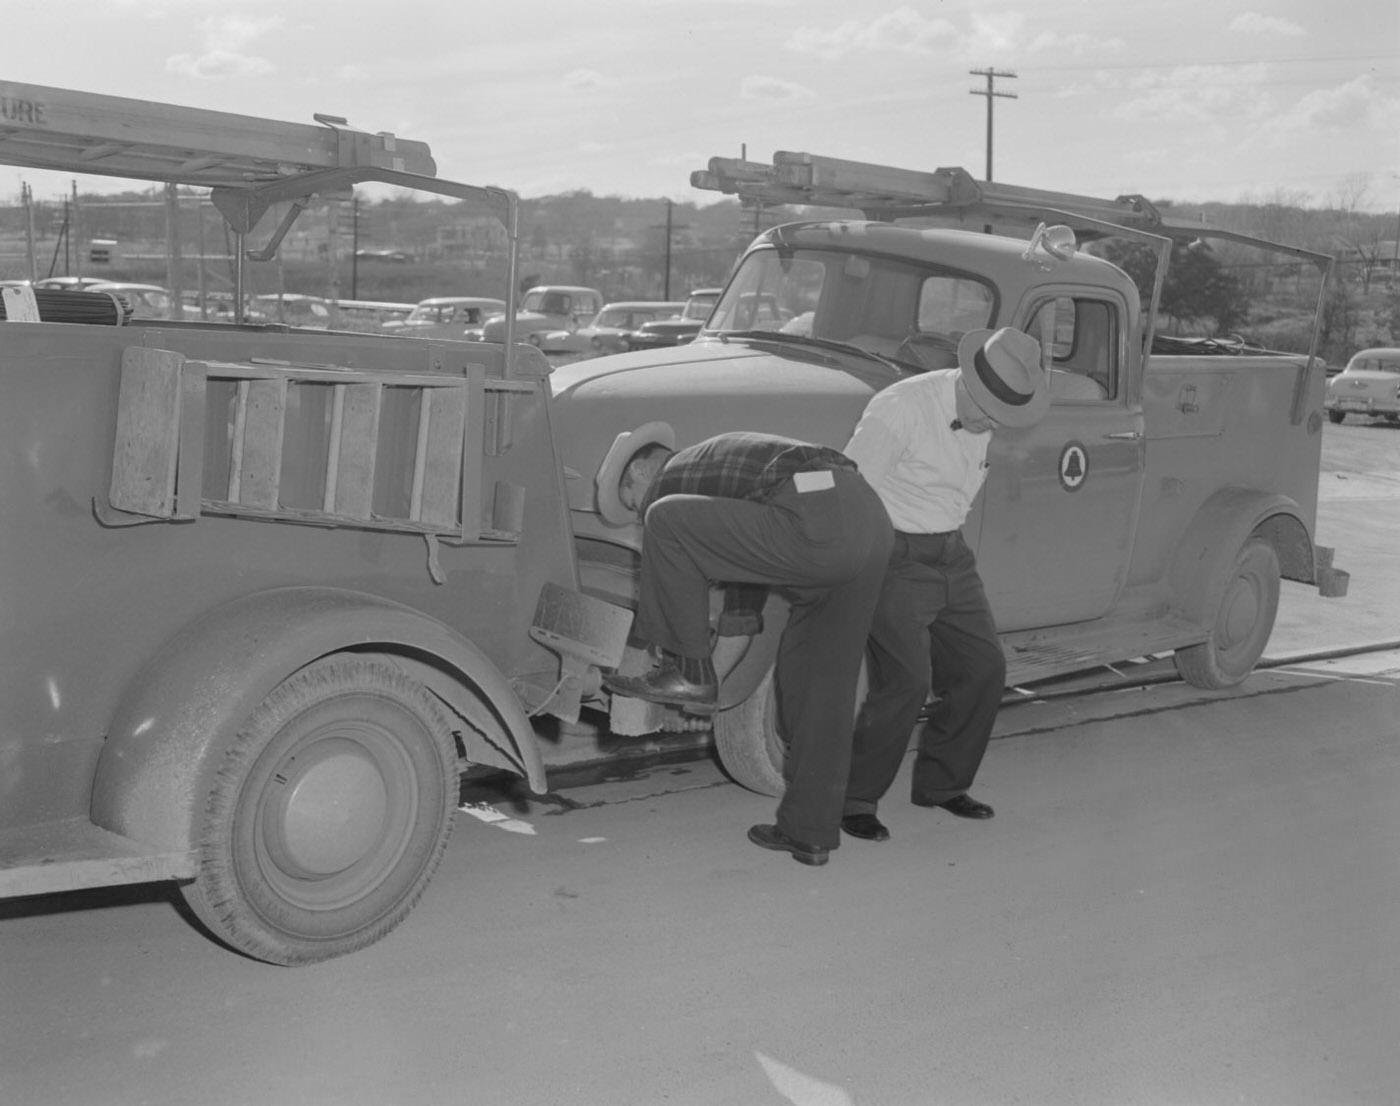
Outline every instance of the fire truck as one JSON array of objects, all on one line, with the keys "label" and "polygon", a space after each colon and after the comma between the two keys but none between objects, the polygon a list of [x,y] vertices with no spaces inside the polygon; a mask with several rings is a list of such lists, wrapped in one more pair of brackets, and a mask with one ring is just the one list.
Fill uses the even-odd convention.
[{"label": "fire truck", "polygon": [[193,914],[217,940],[251,957],[278,964],[311,963],[368,945],[398,925],[419,899],[448,841],[465,768],[482,765],[518,774],[537,792],[547,786],[533,715],[572,716],[623,652],[631,613],[579,595],[563,477],[551,430],[548,365],[537,349],[513,343],[518,201],[511,192],[439,180],[427,144],[357,130],[336,116],[295,124],[38,86],[1,83],[0,161],[23,167],[207,188],[235,243],[234,304],[242,312],[246,264],[271,258],[296,217],[313,201],[372,181],[474,204],[503,222],[509,241],[504,343],[490,345],[252,324],[131,319],[116,296],[7,286],[0,321],[0,497],[6,509],[0,545],[0,895],[20,896],[157,880],[176,880]]},{"label": "fire truck", "polygon": [[[1329,257],[1190,221],[1176,223],[1143,196],[1095,198],[977,180],[960,167],[923,172],[798,152],[778,152],[770,163],[715,158],[691,183],[766,206],[795,205],[824,212],[766,230],[746,249],[695,342],[675,349],[634,352],[560,367],[552,374],[556,436],[570,479],[568,494],[584,589],[622,605],[634,601],[641,522],[618,497],[618,481],[632,452],[653,441],[680,448],[724,430],[765,431],[843,448],[871,394],[911,374],[955,365],[958,338],[973,328],[1015,326],[1040,339],[1053,401],[1039,426],[994,435],[988,478],[963,529],[980,565],[1015,686],[1133,659],[1164,660],[1192,685],[1219,690],[1237,685],[1251,673],[1270,637],[1283,579],[1331,596],[1344,594],[1349,579],[1315,538],[1325,368],[1315,353]],[[1317,296],[1308,352],[1280,353],[1238,336],[1182,338],[1157,335],[1160,298],[1174,242],[1242,251],[1254,272],[1280,261],[1290,287],[1309,273]],[[772,691],[773,659],[788,609],[779,592],[769,596],[761,620],[730,618],[715,591],[716,667],[723,674],[712,738],[730,775],[755,791],[781,793],[785,750]],[[693,724],[639,701],[614,698],[609,709],[614,734]],[[1147,291],[1095,250],[1109,238],[1133,244],[1149,258]],[[649,660],[634,650],[624,659],[625,671],[642,671]]]}]

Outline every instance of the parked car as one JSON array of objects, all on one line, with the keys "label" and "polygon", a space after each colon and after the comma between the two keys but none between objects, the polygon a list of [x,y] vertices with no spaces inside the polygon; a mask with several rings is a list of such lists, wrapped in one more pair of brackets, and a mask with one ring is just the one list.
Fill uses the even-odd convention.
[{"label": "parked car", "polygon": [[379,327],[382,332],[415,337],[435,337],[462,340],[468,328],[480,327],[488,318],[504,313],[505,300],[479,297],[437,297],[421,300],[403,320],[388,320]]},{"label": "parked car", "polygon": [[625,337],[628,350],[654,349],[679,345],[687,343],[696,337],[722,292],[722,288],[705,288],[692,291],[679,317],[646,323]]},{"label": "parked car", "polygon": [[130,318],[141,319],[160,318],[172,318],[172,297],[169,289],[151,284],[116,282],[101,282],[89,285],[82,290],[89,292],[114,294],[129,307]]},{"label": "parked car", "polygon": [[1400,348],[1370,348],[1358,352],[1350,360],[1342,372],[1328,380],[1324,405],[1331,422],[1340,424],[1348,414],[1383,416],[1391,422],[1400,422]]},{"label": "parked car", "polygon": [[[514,340],[542,346],[546,334],[554,331],[572,329],[586,325],[602,308],[602,295],[595,289],[585,287],[548,285],[531,288],[523,294],[515,320]],[[468,340],[491,342],[504,342],[506,331],[506,320],[503,313],[466,332]]]},{"label": "parked car", "polygon": [[269,293],[252,297],[251,309],[267,316],[274,321],[297,327],[320,329],[329,329],[330,308],[323,297],[298,293]]},{"label": "parked car", "polygon": [[569,353],[595,356],[627,351],[626,336],[648,322],[678,317],[685,306],[684,301],[626,301],[606,305],[588,325],[577,328],[552,331],[544,336],[540,346],[548,353]]},{"label": "parked car", "polygon": [[108,283],[104,278],[65,276],[44,278],[33,282],[33,287],[37,289],[64,290],[84,290],[95,284]]}]

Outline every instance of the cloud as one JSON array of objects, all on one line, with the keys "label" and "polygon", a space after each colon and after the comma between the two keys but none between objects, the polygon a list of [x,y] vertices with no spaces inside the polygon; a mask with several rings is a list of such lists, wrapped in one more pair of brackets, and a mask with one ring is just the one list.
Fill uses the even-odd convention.
[{"label": "cloud", "polygon": [[972,25],[965,44],[965,52],[985,56],[989,54],[1004,55],[1015,48],[1025,24],[1025,18],[1020,13],[1004,12],[991,14],[973,13]]},{"label": "cloud", "polygon": [[1400,128],[1400,98],[1384,95],[1371,74],[1363,74],[1339,86],[1314,90],[1301,97],[1289,111],[1272,115],[1258,133],[1258,140],[1265,145],[1280,146],[1295,144],[1309,134],[1333,134],[1370,129],[1392,137]]},{"label": "cloud", "polygon": [[237,54],[220,50],[211,50],[197,56],[186,53],[172,55],[166,60],[165,69],[170,73],[204,79],[219,79],[227,77],[245,77],[267,74],[275,71],[275,67],[264,58]]},{"label": "cloud", "polygon": [[1029,54],[1054,52],[1059,56],[1067,55],[1081,57],[1090,53],[1116,53],[1126,48],[1125,41],[1118,38],[1102,39],[1083,32],[1064,34],[1053,31],[1039,33],[1024,49]]},{"label": "cloud", "polygon": [[1108,113],[1108,117],[1130,121],[1160,123],[1171,121],[1185,121],[1216,125],[1229,116],[1260,120],[1273,108],[1272,99],[1260,89],[1267,70],[1263,65],[1217,66],[1183,66],[1163,73],[1148,70],[1133,77],[1114,92],[1117,102]]},{"label": "cloud", "polygon": [[1247,12],[1235,17],[1227,27],[1228,31],[1250,34],[1259,34],[1290,38],[1304,37],[1305,32],[1303,28],[1290,21],[1253,12]]},{"label": "cloud", "polygon": [[616,87],[618,82],[593,69],[575,69],[565,74],[561,82],[564,87],[570,89],[607,88]]},{"label": "cloud", "polygon": [[275,71],[275,66],[265,58],[245,53],[246,48],[259,38],[281,27],[285,21],[280,15],[256,17],[232,15],[206,18],[200,22],[204,48],[201,53],[178,53],[166,59],[165,67],[168,72],[204,79],[215,79],[264,75]]},{"label": "cloud", "polygon": [[742,79],[740,92],[741,98],[747,100],[790,101],[812,98],[816,95],[814,91],[801,85],[775,77],[757,76],[749,76]]},{"label": "cloud", "polygon": [[813,54],[825,60],[833,60],[857,52],[890,52],[932,54],[956,44],[959,37],[956,28],[947,20],[926,18],[911,7],[904,6],[868,21],[848,20],[829,28],[801,27],[795,30],[785,45],[787,49],[800,53]]}]

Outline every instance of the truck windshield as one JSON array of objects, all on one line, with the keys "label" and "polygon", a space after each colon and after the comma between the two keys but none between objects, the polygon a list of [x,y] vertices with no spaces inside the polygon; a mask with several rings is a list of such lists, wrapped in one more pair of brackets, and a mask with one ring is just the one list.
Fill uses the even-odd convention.
[{"label": "truck windshield", "polygon": [[966,331],[988,325],[996,303],[993,287],[970,276],[894,258],[833,250],[773,248],[751,252],[743,261],[710,318],[704,333],[776,332],[838,342],[924,369],[956,365],[956,342]]}]

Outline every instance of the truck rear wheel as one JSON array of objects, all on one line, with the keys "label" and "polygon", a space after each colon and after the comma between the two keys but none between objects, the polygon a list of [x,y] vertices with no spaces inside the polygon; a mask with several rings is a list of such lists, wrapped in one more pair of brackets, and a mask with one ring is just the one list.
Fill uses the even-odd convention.
[{"label": "truck rear wheel", "polygon": [[1337,424],[1342,423],[1345,418],[1345,412],[1337,409],[1332,409],[1327,412],[1329,418],[1332,423]]},{"label": "truck rear wheel", "polygon": [[1248,676],[1263,653],[1271,633],[1278,607],[1281,574],[1277,554],[1271,545],[1262,539],[1252,538],[1244,543],[1230,571],[1214,620],[1210,638],[1203,643],[1175,650],[1174,661],[1178,672],[1188,684],[1207,689],[1220,689],[1237,685]]},{"label": "truck rear wheel", "polygon": [[458,794],[456,750],[447,713],[423,686],[384,661],[342,656],[317,662],[286,680],[258,706],[225,755],[208,800],[200,840],[200,875],[182,890],[191,909],[218,939],[256,959],[286,965],[310,963],[342,955],[373,943],[394,928],[417,903],[441,857],[451,830]]}]

